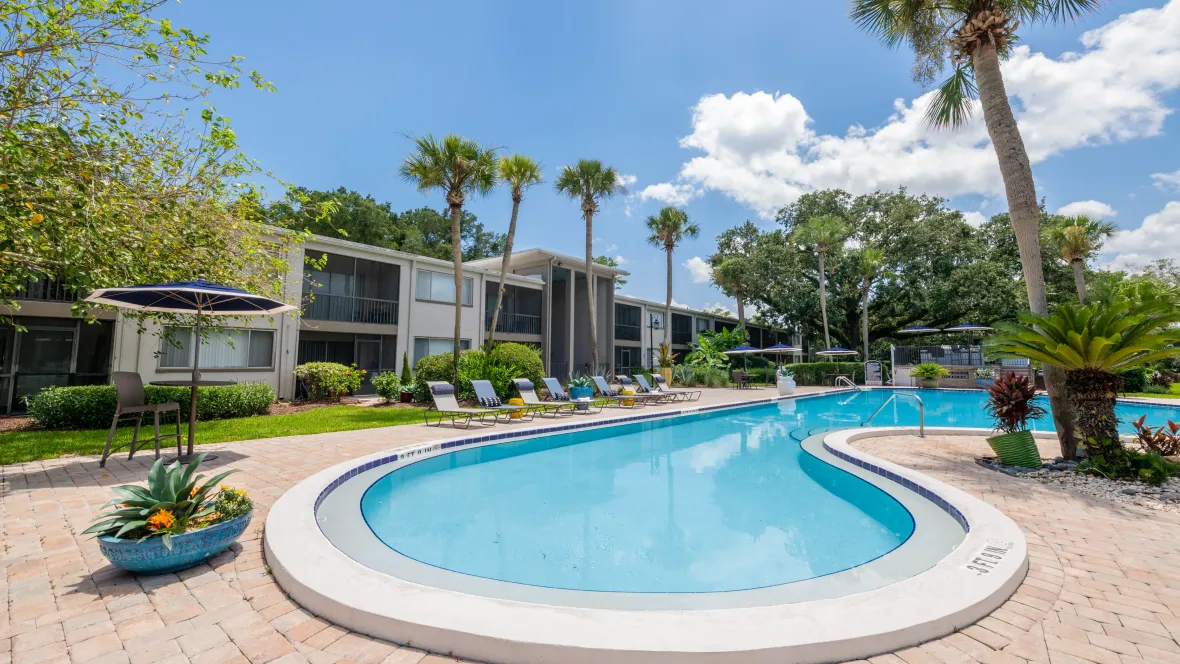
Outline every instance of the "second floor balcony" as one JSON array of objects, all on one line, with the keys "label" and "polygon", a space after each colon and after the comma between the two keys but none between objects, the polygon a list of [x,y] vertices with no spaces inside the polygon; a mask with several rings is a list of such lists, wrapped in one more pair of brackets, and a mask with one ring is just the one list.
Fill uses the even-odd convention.
[{"label": "second floor balcony", "polygon": [[685,345],[692,343],[692,332],[689,330],[679,330],[673,329],[671,333],[671,343]]},{"label": "second floor balcony", "polygon": [[[533,315],[501,312],[497,319],[495,332],[502,333],[507,333],[541,335],[541,316]],[[489,313],[485,319],[485,330],[490,330],[492,317]]]},{"label": "second floor balcony", "polygon": [[81,300],[85,294],[68,288],[61,282],[55,279],[45,278],[28,283],[16,292],[15,299],[22,300],[57,302],[73,302]]},{"label": "second floor balcony", "polygon": [[[317,293],[312,300],[306,302],[303,318],[309,320],[364,323],[387,325],[396,325],[398,321],[398,302],[394,300]],[[309,297],[309,293],[304,293],[305,299]]]},{"label": "second floor balcony", "polygon": [[616,323],[615,328],[615,339],[626,341],[641,341],[641,326],[628,324]]}]

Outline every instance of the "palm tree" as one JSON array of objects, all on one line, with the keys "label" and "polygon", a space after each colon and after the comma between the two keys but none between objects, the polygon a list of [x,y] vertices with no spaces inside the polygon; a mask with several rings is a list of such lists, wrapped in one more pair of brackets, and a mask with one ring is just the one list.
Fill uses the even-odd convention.
[{"label": "palm tree", "polygon": [[[1029,159],[1006,93],[999,60],[1007,56],[1017,37],[1015,32],[1020,23],[1065,22],[1102,7],[1102,0],[888,0],[853,0],[851,18],[862,28],[879,36],[891,48],[907,43],[915,53],[914,78],[921,83],[930,83],[949,61],[954,71],[938,90],[928,110],[927,121],[935,127],[956,128],[968,122],[977,95],[982,105],[985,123],[994,148],[1005,187],[1012,226],[1016,236],[1030,309],[1038,315],[1048,312],[1039,238],[1040,211]],[[1073,416],[1065,397],[1064,377],[1052,366],[1044,373],[1061,446],[1073,446]]]},{"label": "palm tree", "polygon": [[1080,304],[1086,304],[1086,285],[1084,271],[1086,261],[1101,248],[1104,241],[1112,237],[1116,229],[1114,225],[1105,221],[1091,219],[1085,216],[1069,218],[1056,218],[1054,223],[1046,227],[1043,234],[1047,243],[1058,248],[1063,259],[1071,266]]},{"label": "palm tree", "polygon": [[501,274],[495,306],[493,310],[488,336],[487,346],[490,351],[494,343],[494,336],[502,304],[506,280],[505,276],[508,272],[520,204],[523,199],[524,190],[543,181],[540,165],[529,157],[519,154],[514,154],[501,159],[499,165],[499,179],[510,187],[513,206],[501,264]]},{"label": "palm tree", "polygon": [[826,348],[831,348],[827,311],[825,257],[830,252],[839,250],[849,231],[848,225],[839,217],[827,215],[814,217],[794,230],[792,237],[796,242],[815,252],[818,257],[819,289],[821,310]]},{"label": "palm tree", "polygon": [[[1116,395],[1123,382],[1118,372],[1180,355],[1180,329],[1174,326],[1180,322],[1180,309],[1168,298],[1150,296],[1140,299],[1118,296],[1110,302],[1085,305],[1062,304],[1050,315],[1025,314],[1019,323],[998,323],[997,333],[987,344],[989,355],[1026,358],[1064,369],[1068,396],[1077,412],[1077,426],[1083,438],[1100,454],[1119,446],[1115,409]],[[1062,455],[1072,459],[1076,452],[1075,448]]]},{"label": "palm tree", "polygon": [[455,285],[455,301],[453,362],[455,375],[459,373],[459,364],[463,291],[461,232],[462,208],[469,194],[488,195],[497,183],[497,156],[495,148],[481,146],[474,141],[450,134],[439,140],[429,135],[414,138],[415,151],[406,158],[400,168],[400,174],[423,192],[438,189],[444,192],[451,216],[451,238]]},{"label": "palm tree", "polygon": [[691,222],[685,210],[669,206],[661,209],[657,215],[649,216],[645,222],[650,233],[646,241],[653,246],[662,247],[666,253],[667,278],[666,293],[666,316],[668,324],[664,325],[664,343],[670,346],[671,310],[673,288],[672,284],[673,262],[673,250],[687,238],[694,239],[698,237],[700,230],[696,223]]},{"label": "palm tree", "polygon": [[862,284],[861,289],[862,332],[865,360],[869,358],[870,343],[869,336],[869,319],[868,315],[869,297],[873,281],[883,274],[885,256],[883,250],[869,247],[864,249],[861,253]]},{"label": "palm tree", "polygon": [[737,313],[740,326],[744,327],[745,322],[744,307],[746,296],[746,283],[749,277],[750,268],[748,259],[740,256],[735,256],[724,259],[713,271],[713,279],[726,295],[735,298],[737,305]]},{"label": "palm tree", "polygon": [[596,312],[596,289],[593,275],[592,230],[594,214],[599,210],[599,201],[627,192],[614,168],[603,166],[602,161],[582,159],[572,166],[564,166],[555,183],[556,190],[574,200],[580,200],[582,213],[585,224],[585,266],[589,307],[589,315],[591,346],[591,355],[594,372],[598,370],[598,354]]}]

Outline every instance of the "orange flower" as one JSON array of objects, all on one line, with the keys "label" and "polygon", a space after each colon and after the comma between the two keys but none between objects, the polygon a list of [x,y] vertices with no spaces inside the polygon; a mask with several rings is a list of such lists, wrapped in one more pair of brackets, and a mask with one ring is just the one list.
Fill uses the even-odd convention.
[{"label": "orange flower", "polygon": [[196,496],[199,491],[199,487],[195,485],[194,486],[190,494],[190,499]]},{"label": "orange flower", "polygon": [[174,516],[170,510],[161,510],[147,519],[147,527],[153,531],[157,531],[169,528],[174,524],[175,520]]}]

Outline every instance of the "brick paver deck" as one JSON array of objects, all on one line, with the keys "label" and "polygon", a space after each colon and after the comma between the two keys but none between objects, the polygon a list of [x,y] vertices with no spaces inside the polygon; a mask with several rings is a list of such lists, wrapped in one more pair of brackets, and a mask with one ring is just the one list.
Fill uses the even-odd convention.
[{"label": "brick paver deck", "polygon": [[[113,459],[104,471],[91,456],[0,467],[0,535],[4,545],[0,583],[0,664],[147,664],[156,663],[285,662],[392,664],[438,664],[455,660],[347,632],[306,612],[287,599],[269,575],[262,557],[261,532],[267,509],[284,490],[323,467],[370,452],[455,435],[452,431],[413,426],[263,440],[202,447],[222,455],[211,467],[239,469],[231,483],[248,490],[259,508],[253,522],[239,543],[207,564],[176,574],[140,578],[109,567],[93,539],[78,536],[110,496],[109,485],[143,480],[152,457],[146,453],[129,463]],[[1024,527],[1030,540],[1031,572],[1014,597],[992,615],[952,636],[870,660],[876,664],[968,664],[973,661],[1019,664],[1020,660],[1058,664],[1101,664],[1180,663],[1180,516],[1101,502],[975,467],[970,456],[987,450],[977,439],[895,437],[862,443],[869,451],[953,483],[998,506]],[[709,389],[701,403],[737,400],[771,394]]]}]

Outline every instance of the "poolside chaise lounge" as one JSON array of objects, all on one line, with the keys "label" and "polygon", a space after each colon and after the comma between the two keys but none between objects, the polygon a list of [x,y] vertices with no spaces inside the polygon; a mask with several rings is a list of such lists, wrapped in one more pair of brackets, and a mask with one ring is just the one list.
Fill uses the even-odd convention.
[{"label": "poolside chaise lounge", "polygon": [[[547,389],[550,393],[552,402],[563,402],[573,403],[576,407],[577,402],[572,401],[570,395],[562,389],[556,378],[552,377],[546,377],[542,379]],[[603,402],[591,399],[589,407],[585,410],[578,412],[575,406],[575,412],[589,413],[593,407],[597,406],[598,410],[593,412],[601,412],[604,406]]]},{"label": "poolside chaise lounge", "polygon": [[[444,381],[427,381],[432,400],[431,405],[423,411],[425,423],[429,426],[440,426],[445,419],[450,419],[452,426],[459,428],[459,422],[463,421],[463,428],[469,427],[472,419],[477,419],[484,425],[494,425],[498,419],[500,411],[483,408],[466,408],[459,406],[455,396],[455,388],[451,384]],[[437,416],[435,423],[431,423],[431,413]],[[490,415],[492,419],[490,423],[486,420]]]},{"label": "poolside chaise lounge", "polygon": [[[702,390],[696,390],[674,389],[668,387],[663,376],[658,374],[653,374],[654,385],[652,385],[655,391],[659,393],[684,395],[686,401],[694,401],[700,398],[702,394]],[[641,380],[644,377],[640,376]]]},{"label": "poolside chaise lounge", "polygon": [[472,380],[471,382],[477,398],[483,408],[493,409],[498,411],[508,413],[511,417],[512,413],[520,413],[521,418],[527,421],[532,420],[539,408],[533,405],[516,406],[502,404],[496,393],[494,388],[489,380]]},{"label": "poolside chaise lounge", "polygon": [[571,401],[556,401],[544,402],[540,400],[535,390],[535,386],[529,379],[519,378],[513,380],[523,401],[527,405],[537,407],[538,411],[542,416],[549,415],[555,417],[564,411],[568,414],[573,414],[577,406]]},{"label": "poolside chaise lounge", "polygon": [[[651,401],[643,396],[645,395],[622,395],[612,389],[603,376],[592,376],[591,378],[598,390],[600,399],[604,399],[608,402],[620,407],[633,408],[642,406]],[[630,400],[630,404],[625,403]]]},{"label": "poolside chaise lounge", "polygon": [[[634,392],[635,397],[646,403],[654,403],[667,402],[672,399],[667,396],[653,392],[642,385],[634,383],[630,377],[624,375],[620,375],[616,377],[623,389],[630,389]],[[642,378],[642,376],[637,374],[637,378]]]}]

